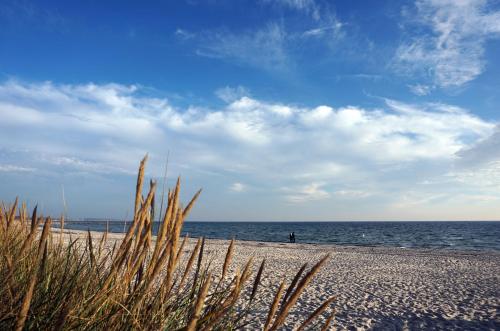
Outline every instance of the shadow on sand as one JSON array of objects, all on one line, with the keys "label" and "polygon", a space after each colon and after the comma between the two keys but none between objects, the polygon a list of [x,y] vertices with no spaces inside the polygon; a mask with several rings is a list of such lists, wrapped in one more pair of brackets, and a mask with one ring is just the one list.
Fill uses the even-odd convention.
[{"label": "shadow on sand", "polygon": [[456,318],[454,319],[449,319],[431,314],[419,314],[419,316],[413,314],[409,314],[405,316],[386,316],[380,315],[374,318],[375,323],[371,325],[371,330],[500,330],[500,321],[496,319],[478,320],[480,319],[468,320]]}]

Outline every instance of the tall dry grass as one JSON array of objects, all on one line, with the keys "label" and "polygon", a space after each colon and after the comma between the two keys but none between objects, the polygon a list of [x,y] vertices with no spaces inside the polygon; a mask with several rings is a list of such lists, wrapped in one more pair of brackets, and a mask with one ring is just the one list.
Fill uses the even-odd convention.
[{"label": "tall dry grass", "polygon": [[[121,242],[109,243],[107,231],[99,238],[93,238],[89,231],[86,240],[77,239],[65,241],[62,224],[60,231],[51,230],[51,218],[38,215],[36,206],[29,221],[25,204],[19,206],[17,199],[9,208],[2,204],[0,210],[0,329],[30,330],[97,329],[121,330],[125,329],[204,330],[231,330],[241,328],[246,325],[254,303],[259,296],[259,286],[265,277],[265,261],[262,261],[252,282],[252,258],[231,277],[228,273],[234,249],[234,240],[230,243],[220,277],[216,277],[204,264],[205,239],[199,239],[187,259],[181,259],[186,239],[180,240],[181,228],[200,193],[199,190],[184,209],[179,200],[180,180],[168,195],[156,241],[153,237],[154,204],[156,184],[151,181],[147,195],[142,195],[146,161],[145,157],[140,164],[137,180],[133,222]],[[278,330],[303,291],[325,261],[326,256],[301,277],[307,266],[301,268],[285,293],[285,282],[281,283],[275,294],[263,330]],[[330,307],[331,298],[319,307],[298,327],[303,329]],[[329,325],[315,326],[326,330]]]}]

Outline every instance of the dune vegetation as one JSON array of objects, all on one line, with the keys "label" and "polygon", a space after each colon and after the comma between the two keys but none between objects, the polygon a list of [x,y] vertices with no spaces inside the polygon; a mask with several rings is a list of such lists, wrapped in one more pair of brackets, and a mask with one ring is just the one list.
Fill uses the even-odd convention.
[{"label": "dune vegetation", "polygon": [[[0,211],[0,329],[35,329],[50,330],[77,329],[222,330],[240,329],[247,325],[253,305],[259,298],[259,286],[266,273],[264,260],[254,266],[252,259],[232,273],[228,272],[234,249],[234,240],[229,245],[222,269],[216,272],[210,269],[204,258],[205,238],[200,238],[192,250],[185,251],[186,237],[181,238],[181,227],[201,192],[196,193],[184,209],[179,200],[180,182],[166,194],[165,208],[160,208],[160,225],[157,236],[153,236],[156,184],[151,180],[147,195],[142,195],[146,158],[140,164],[137,181],[133,222],[121,241],[110,243],[106,232],[99,238],[93,238],[89,231],[86,240],[68,238],[64,233],[64,219],[60,220],[60,229],[53,227],[51,218],[38,215],[36,206],[29,218],[25,204],[19,205],[17,200],[10,206],[1,205]],[[327,259],[327,255],[311,268],[302,267],[287,287],[284,281],[278,285],[263,326],[264,330],[279,330],[303,291]],[[318,307],[311,307],[311,316],[305,316],[299,329],[309,328],[312,322],[329,308],[333,297]],[[326,330],[331,322],[332,312],[318,328]]]}]

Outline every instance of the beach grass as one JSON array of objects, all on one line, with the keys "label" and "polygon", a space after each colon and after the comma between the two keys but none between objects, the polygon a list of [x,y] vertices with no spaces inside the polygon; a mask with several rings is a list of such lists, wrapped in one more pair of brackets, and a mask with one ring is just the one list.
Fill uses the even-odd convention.
[{"label": "beach grass", "polygon": [[[180,201],[180,179],[167,195],[166,207],[160,211],[160,226],[155,239],[153,235],[156,183],[150,180],[148,193],[143,196],[144,176],[147,156],[140,163],[137,180],[133,222],[121,241],[108,241],[107,231],[95,239],[89,230],[85,240],[68,238],[64,235],[64,219],[60,219],[60,230],[52,227],[52,219],[38,214],[36,206],[29,217],[25,203],[19,206],[17,198],[11,206],[0,205],[0,323],[0,329],[31,330],[95,329],[202,330],[233,330],[245,327],[254,303],[260,299],[259,287],[266,276],[265,261],[254,265],[253,257],[234,272],[229,272],[234,250],[234,240],[229,243],[222,271],[212,270],[205,256],[205,239],[201,237],[191,251],[185,251],[186,238],[180,236],[183,223],[201,192],[197,192],[184,209]],[[283,281],[277,288],[263,326],[263,330],[277,330],[281,328],[297,300],[326,260],[327,255],[309,269],[305,264],[287,287]],[[307,328],[320,314],[329,313],[325,323],[330,323],[332,314],[330,307],[333,297],[317,307],[310,307],[311,314],[304,317],[299,329]],[[329,324],[318,326],[326,330]]]}]

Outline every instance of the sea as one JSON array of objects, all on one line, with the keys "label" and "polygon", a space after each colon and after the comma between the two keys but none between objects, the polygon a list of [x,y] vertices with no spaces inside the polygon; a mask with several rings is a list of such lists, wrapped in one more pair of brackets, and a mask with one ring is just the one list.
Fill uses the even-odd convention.
[{"label": "sea", "polygon": [[[474,251],[500,251],[500,221],[432,221],[418,222],[414,221],[402,222],[387,221],[355,222],[192,222],[186,221],[181,234],[196,238],[201,237],[217,239],[230,239],[271,242],[288,242],[290,233],[295,232],[296,243],[325,244],[345,245],[350,246],[416,248]],[[108,230],[117,233],[126,232],[131,222],[119,221],[109,221],[97,219],[86,219],[78,221],[67,221],[64,226],[69,229],[81,230],[102,231]],[[159,223],[154,223],[154,233],[158,231]]]}]

